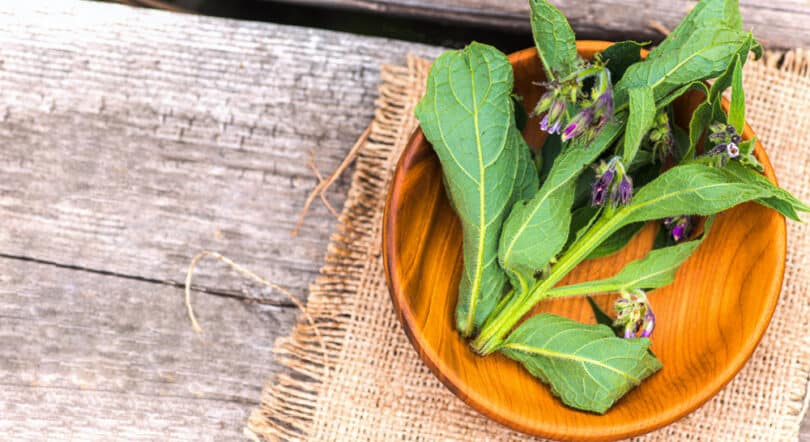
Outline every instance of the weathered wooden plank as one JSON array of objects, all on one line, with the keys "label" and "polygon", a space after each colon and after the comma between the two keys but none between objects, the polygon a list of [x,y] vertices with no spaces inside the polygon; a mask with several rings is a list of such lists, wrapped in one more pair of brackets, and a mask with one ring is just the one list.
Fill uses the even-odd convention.
[{"label": "weathered wooden plank", "polygon": [[297,310],[244,302],[219,296],[200,294],[195,301],[196,311],[207,331],[203,340],[194,333],[186,316],[182,290],[175,287],[0,257],[0,436],[7,440],[62,440],[73,439],[122,440],[141,439],[166,440],[171,437],[189,440],[235,440],[239,435],[248,414],[258,399],[263,381],[276,370],[271,349],[275,338],[288,333]]},{"label": "weathered wooden plank", "polygon": [[[692,0],[680,0],[652,2],[640,2],[636,0],[552,0],[567,16],[580,37],[612,40],[619,39],[661,39],[661,34],[650,28],[649,24],[653,19],[672,29],[696,2]],[[294,0],[281,0],[289,3],[367,11],[384,14],[413,17],[520,31],[529,31],[528,0]],[[803,0],[741,0],[740,5],[745,24],[770,49],[810,46],[810,3]]]},{"label": "weathered wooden plank", "polygon": [[[191,256],[203,249],[215,249],[301,294],[317,272],[335,219],[318,203],[296,239],[289,234],[315,178],[305,163],[313,150],[321,170],[333,170],[371,119],[381,63],[402,61],[409,50],[431,56],[439,49],[394,41],[283,26],[168,13],[106,4],[62,0],[0,6],[0,204],[0,252],[150,279],[182,281]],[[221,278],[224,272],[204,262],[196,282],[218,290],[240,290],[239,278]],[[330,194],[338,207],[346,191],[346,178]]]}]

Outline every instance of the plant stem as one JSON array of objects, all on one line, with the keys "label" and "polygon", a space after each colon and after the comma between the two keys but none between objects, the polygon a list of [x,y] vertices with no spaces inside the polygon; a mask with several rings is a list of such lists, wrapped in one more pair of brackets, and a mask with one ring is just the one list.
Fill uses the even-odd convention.
[{"label": "plant stem", "polygon": [[473,348],[481,355],[486,355],[495,351],[499,348],[510,331],[533,306],[548,296],[548,292],[574,268],[581,262],[600,244],[621,225],[621,216],[619,212],[611,218],[604,217],[598,221],[593,226],[579,241],[575,242],[553,267],[547,278],[538,282],[529,290],[516,296],[508,305],[485,324],[478,336],[472,343]]}]

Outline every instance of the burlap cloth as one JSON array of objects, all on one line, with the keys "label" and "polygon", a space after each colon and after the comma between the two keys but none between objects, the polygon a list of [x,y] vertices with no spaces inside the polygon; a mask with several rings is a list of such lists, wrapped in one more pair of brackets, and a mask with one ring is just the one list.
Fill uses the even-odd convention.
[{"label": "burlap cloth", "polygon": [[[527,439],[484,417],[458,399],[430,373],[408,341],[394,313],[384,278],[380,238],[385,195],[399,154],[417,123],[412,112],[424,89],[430,62],[410,56],[406,66],[383,66],[376,111],[369,138],[362,146],[338,231],[333,235],[321,276],[311,288],[307,310],[318,325],[322,341],[302,317],[289,337],[277,340],[277,360],[290,369],[271,380],[264,389],[261,407],[250,416],[247,433],[270,439],[326,441],[460,440],[469,441]],[[810,322],[809,226],[789,221],[786,275],[781,298],[767,333],[747,365],[716,397],[680,421],[638,439],[645,441],[796,441],[804,411],[810,365],[808,326]],[[810,197],[810,52],[796,50],[786,53],[770,53],[762,60],[745,65],[747,119],[761,139],[775,167],[781,185],[806,202]]]}]

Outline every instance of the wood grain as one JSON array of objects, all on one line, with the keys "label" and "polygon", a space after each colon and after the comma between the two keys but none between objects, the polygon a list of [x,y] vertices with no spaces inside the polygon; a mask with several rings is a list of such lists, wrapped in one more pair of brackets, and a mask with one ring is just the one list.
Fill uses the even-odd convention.
[{"label": "wood grain", "polygon": [[[23,4],[0,4],[0,281],[0,440],[239,440],[249,412],[258,406],[262,384],[278,369],[270,350],[276,337],[288,335],[297,312],[283,296],[256,288],[212,261],[202,262],[194,281],[214,295],[195,293],[194,305],[209,339],[203,344],[191,331],[179,287],[191,257],[203,248],[216,249],[302,296],[318,271],[336,220],[317,202],[296,240],[289,233],[306,196],[317,181],[306,164],[311,149],[322,172],[332,171],[371,119],[381,63],[402,63],[408,51],[431,57],[442,49],[407,43],[285,26],[168,13],[92,2],[34,0]],[[340,208],[347,187],[348,174],[330,191],[329,198]],[[260,298],[272,305],[241,302],[241,297]]]},{"label": "wood grain", "polygon": [[[666,367],[618,402],[603,416],[580,412],[564,406],[543,385],[518,364],[501,355],[477,356],[455,330],[453,317],[462,267],[461,228],[442,187],[440,163],[422,134],[417,129],[397,167],[386,208],[383,252],[391,295],[404,328],[421,357],[443,383],[472,407],[509,427],[541,437],[577,441],[615,440],[641,434],[668,424],[697,408],[722,388],[744,364],[767,328],[779,295],[785,265],[786,225],[780,214],[750,202],[718,215],[713,231],[723,233],[708,236],[697,253],[682,266],[674,283],[650,294],[658,319],[652,349]],[[561,285],[611,276],[630,260],[641,257],[651,248],[654,232],[648,228],[617,254],[583,263],[561,281]],[[523,97],[526,108],[532,110],[542,91],[531,83],[542,77],[542,67],[533,48],[510,55],[515,73],[515,93]],[[546,301],[533,310],[551,312],[590,323],[595,322],[588,304],[583,298]],[[702,97],[694,95],[675,101],[676,121],[683,125]],[[607,42],[577,42],[580,53],[586,58],[607,46]],[[526,125],[527,142],[537,149],[541,144],[536,118]],[[773,170],[759,142],[755,152],[766,169],[766,176],[774,180]],[[747,125],[742,138],[751,140],[753,133]],[[603,309],[608,309],[610,298],[600,297]]]},{"label": "wood grain", "polygon": [[[118,6],[65,2],[36,2],[19,10],[0,7],[0,177],[1,252],[114,273],[173,282],[182,281],[191,256],[204,249],[215,249],[298,293],[303,293],[320,265],[335,219],[317,202],[296,239],[289,234],[315,177],[307,165],[311,150],[321,171],[332,171],[371,119],[381,63],[402,61],[407,51],[433,56],[441,49],[399,42],[289,27],[180,15]],[[246,287],[236,278],[222,279],[215,267],[204,262],[196,280],[202,287],[240,294]],[[348,173],[329,195],[339,208],[348,184]],[[273,302],[287,303],[274,295]]]},{"label": "wood grain", "polygon": [[[696,2],[691,0],[678,0],[659,2],[628,0],[550,0],[567,16],[579,38],[657,40],[662,38],[661,34],[649,26],[654,19],[670,29],[678,24]],[[529,0],[282,0],[289,3],[366,11],[377,13],[412,17],[527,32],[529,28]],[[752,29],[754,33],[769,49],[805,47],[810,46],[810,3],[802,0],[741,0],[740,5],[746,29]]]},{"label": "wood grain", "polygon": [[208,440],[232,439],[239,434],[260,393],[262,381],[274,371],[272,348],[274,339],[287,333],[295,316],[285,308],[247,303],[219,296],[200,295],[195,306],[201,322],[209,328],[204,340],[194,333],[186,317],[182,291],[169,286],[0,257],[0,417],[0,435],[7,440],[163,439]]}]

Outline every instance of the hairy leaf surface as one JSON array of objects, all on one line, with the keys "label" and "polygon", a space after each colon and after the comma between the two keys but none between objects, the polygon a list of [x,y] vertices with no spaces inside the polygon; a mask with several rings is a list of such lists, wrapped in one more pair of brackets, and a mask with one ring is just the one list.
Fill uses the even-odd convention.
[{"label": "hairy leaf surface", "polygon": [[545,0],[530,0],[532,32],[539,56],[546,71],[549,80],[566,75],[574,71],[578,62],[578,54],[576,48],[576,39],[573,31],[565,16],[555,7]]},{"label": "hairy leaf surface", "polygon": [[647,338],[625,339],[616,337],[611,329],[604,325],[588,325],[550,314],[539,314],[522,323],[507,339],[501,349],[505,355],[523,364],[532,375],[549,384],[553,393],[567,405],[579,409],[603,414],[620,398],[643,380],[661,368],[660,362],[647,351],[651,342]]},{"label": "hairy leaf surface", "polygon": [[474,43],[463,50],[447,52],[438,58],[431,69],[426,94],[417,107],[416,113],[423,131],[435,150],[441,162],[447,193],[462,223],[464,270],[460,284],[456,316],[457,328],[465,335],[471,335],[492,310],[504,291],[506,276],[497,263],[497,247],[503,221],[515,200],[529,196],[536,191],[538,184],[528,149],[516,127],[512,97],[513,81],[512,68],[506,56],[491,46]]},{"label": "hairy leaf surface", "polygon": [[530,199],[516,203],[505,222],[500,242],[498,255],[501,264],[508,274],[513,286],[520,292],[526,291],[533,281],[535,272],[543,268],[566,244],[571,217],[571,208],[575,194],[577,178],[586,166],[592,162],[615,140],[621,129],[621,124],[613,122],[609,124],[592,142],[567,146],[557,157],[547,177],[539,191]]}]

